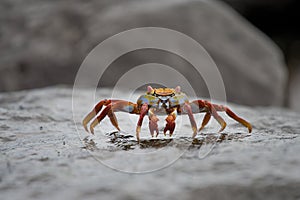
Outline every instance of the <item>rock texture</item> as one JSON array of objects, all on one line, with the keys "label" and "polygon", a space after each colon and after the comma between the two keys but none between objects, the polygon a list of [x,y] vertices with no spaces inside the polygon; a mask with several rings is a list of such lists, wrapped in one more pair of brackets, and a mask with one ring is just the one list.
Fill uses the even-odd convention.
[{"label": "rock texture", "polygon": [[[248,134],[245,129],[223,114],[228,124],[222,135],[217,134],[218,126],[213,119],[208,127],[200,133],[195,141],[191,140],[191,129],[185,116],[178,118],[176,131],[172,138],[161,136],[157,139],[150,139],[146,119],[142,133],[142,141],[139,146],[133,138],[136,120],[136,116],[128,117],[126,113],[117,113],[122,133],[113,133],[113,128],[107,118],[95,129],[95,136],[87,134],[80,124],[83,117],[92,108],[93,102],[86,101],[91,90],[78,90],[73,97],[73,110],[72,106],[72,89],[61,87],[49,88],[0,94],[0,183],[1,199],[139,199],[253,199],[297,199],[300,195],[300,161],[298,152],[300,151],[300,114],[292,111],[273,107],[245,107],[229,104],[234,111],[250,121],[253,125],[253,134]],[[96,95],[102,98],[108,97],[111,91],[106,89],[100,89]],[[117,93],[121,96],[128,96],[127,91]],[[201,120],[202,116],[197,116],[197,120]]]},{"label": "rock texture", "polygon": [[[76,0],[71,3],[67,0],[61,1],[33,1],[3,0],[0,5],[0,12],[4,17],[0,18],[2,25],[0,29],[1,38],[0,49],[1,56],[0,63],[0,90],[12,90],[36,87],[60,83],[73,83],[76,72],[87,53],[100,42],[113,35],[132,28],[150,26],[170,28],[188,35],[203,45],[215,61],[221,73],[225,83],[228,99],[233,102],[251,105],[282,105],[284,98],[284,91],[286,80],[286,74],[281,53],[277,47],[264,35],[252,26],[229,7],[219,1],[169,0],[158,1],[154,0],[99,1],[95,0],[86,1]],[[200,96],[208,96],[208,92],[200,76],[195,74],[191,67],[187,62],[172,54],[153,50],[144,50],[130,53],[113,63],[101,80],[101,84],[107,86],[114,85],[118,78],[135,65],[151,62],[163,63],[172,66],[186,76],[192,85],[198,85],[196,93]],[[114,48],[123,48],[120,42],[120,46]]]}]

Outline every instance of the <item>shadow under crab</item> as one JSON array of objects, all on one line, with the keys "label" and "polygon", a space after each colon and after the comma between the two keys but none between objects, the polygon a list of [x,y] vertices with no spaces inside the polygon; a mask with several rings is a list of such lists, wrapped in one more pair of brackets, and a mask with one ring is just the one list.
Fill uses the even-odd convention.
[{"label": "shadow under crab", "polygon": [[[176,137],[154,138],[136,140],[133,135],[117,131],[113,131],[115,132],[106,133],[107,140],[106,141],[107,144],[112,144],[112,147],[107,149],[108,151],[123,150],[129,151],[136,148],[145,149],[159,149],[169,147],[174,147],[183,150],[188,149],[186,150],[200,149],[204,145],[208,145],[220,143],[224,142],[229,141],[239,140],[244,138],[250,136],[250,134],[240,133],[229,133],[231,134],[223,133],[214,133],[198,134],[195,138],[183,136]],[[97,143],[92,139],[86,138],[82,139],[86,147],[82,147],[88,150],[94,151],[102,149],[97,147]]]}]

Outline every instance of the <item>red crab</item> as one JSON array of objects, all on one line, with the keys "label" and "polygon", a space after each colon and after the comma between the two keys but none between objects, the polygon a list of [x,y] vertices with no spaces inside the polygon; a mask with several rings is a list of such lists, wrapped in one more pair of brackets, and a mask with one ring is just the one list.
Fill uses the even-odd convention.
[{"label": "red crab", "polygon": [[93,135],[94,133],[94,127],[102,121],[107,115],[114,127],[120,131],[116,117],[114,113],[120,111],[139,115],[139,118],[136,129],[136,137],[138,142],[140,138],[139,136],[143,119],[146,114],[149,118],[149,127],[152,138],[156,131],[156,137],[159,133],[157,122],[158,120],[157,115],[167,115],[166,121],[166,125],[164,129],[164,135],[168,130],[171,137],[175,128],[175,121],[178,114],[187,114],[189,118],[192,127],[193,133],[192,137],[194,138],[197,133],[197,126],[194,118],[193,113],[199,113],[204,112],[206,113],[203,120],[199,131],[203,129],[210,119],[212,115],[221,126],[219,132],[223,131],[226,126],[226,123],[223,119],[216,111],[224,111],[229,116],[243,125],[248,128],[250,134],[252,130],[252,127],[250,123],[238,116],[226,106],[213,104],[205,100],[195,100],[190,102],[185,94],[180,91],[180,85],[175,88],[153,88],[148,86],[146,94],[141,95],[135,103],[123,100],[117,100],[109,99],[101,100],[87,116],[83,120],[83,125],[86,131],[88,131],[87,125],[91,119],[93,119],[101,110],[103,106],[106,106],[100,114],[94,119],[90,125],[90,130]]}]

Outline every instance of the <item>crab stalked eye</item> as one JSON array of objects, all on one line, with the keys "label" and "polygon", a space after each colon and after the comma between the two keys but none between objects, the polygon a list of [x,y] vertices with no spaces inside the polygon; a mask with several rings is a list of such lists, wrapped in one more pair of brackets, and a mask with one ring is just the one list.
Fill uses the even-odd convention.
[{"label": "crab stalked eye", "polygon": [[180,85],[179,87],[178,85],[175,89],[176,94],[177,93],[180,93],[181,89]]},{"label": "crab stalked eye", "polygon": [[155,93],[155,90],[150,86],[147,87],[147,91],[150,95],[151,94]]}]

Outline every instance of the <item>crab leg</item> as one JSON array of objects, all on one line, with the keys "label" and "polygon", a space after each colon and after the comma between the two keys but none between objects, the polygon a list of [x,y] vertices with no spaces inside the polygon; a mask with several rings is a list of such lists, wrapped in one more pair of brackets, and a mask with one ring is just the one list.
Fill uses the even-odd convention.
[{"label": "crab leg", "polygon": [[[120,130],[119,126],[118,125],[117,119],[114,113],[116,110],[116,112],[119,111],[132,113],[136,113],[137,111],[136,104],[127,101],[119,100],[112,100],[112,102],[104,108],[100,115],[95,118],[90,125],[90,130],[93,135],[94,131],[94,127],[100,123],[106,116],[108,116],[111,122],[116,129]],[[88,117],[90,116],[88,115],[84,120]]]},{"label": "crab leg", "polygon": [[106,106],[112,103],[112,102],[116,102],[118,100],[110,100],[104,99],[106,100],[103,100],[96,104],[96,105],[93,110],[89,113],[88,113],[86,117],[84,118],[82,123],[86,131],[89,132],[87,126],[87,125],[91,119],[93,119],[98,113],[102,109],[103,105]]},{"label": "crab leg", "polygon": [[[206,115],[205,115],[200,128],[199,131],[203,129],[210,119],[211,117],[211,115],[216,119],[221,126],[221,129],[218,131],[220,132],[224,130],[226,126],[226,123],[220,115],[218,115],[217,111],[225,111],[228,116],[229,116],[246,127],[248,128],[249,133],[251,133],[252,129],[252,127],[250,123],[243,119],[239,117],[232,111],[227,107],[222,105],[213,104],[208,101],[202,100],[196,100],[191,103],[193,106],[193,111],[196,112],[206,112]],[[196,106],[197,108],[194,107]]]},{"label": "crab leg", "polygon": [[[222,132],[226,127],[227,125],[223,118],[218,114],[214,106],[209,102],[205,102],[205,106],[208,108],[208,112],[214,117],[221,126],[220,130],[217,132]],[[203,121],[204,121],[205,124],[205,117]]]},{"label": "crab leg", "polygon": [[100,114],[100,115],[96,117],[90,125],[90,130],[93,135],[94,133],[94,127],[100,123],[105,117],[107,114],[109,117],[111,122],[116,128],[117,129],[120,131],[120,128],[118,127],[118,123],[114,113],[112,110],[112,104],[109,104],[108,106],[104,108],[104,109]]},{"label": "crab leg", "polygon": [[189,103],[184,103],[183,107],[183,111],[188,114],[189,119],[192,127],[193,133],[193,137],[192,135],[193,139],[197,134],[197,126],[194,118],[192,109]]},{"label": "crab leg", "polygon": [[140,110],[140,114],[136,129],[136,136],[138,143],[140,138],[139,135],[141,130],[141,126],[143,121],[144,116],[147,114],[149,109],[147,104],[146,103],[142,105]]},{"label": "crab leg", "polygon": [[211,117],[211,114],[208,112],[207,112],[204,117],[200,128],[199,127],[199,131],[200,131],[206,126],[209,121]]},{"label": "crab leg", "polygon": [[242,118],[236,115],[232,110],[227,107],[226,106],[213,104],[213,105],[217,111],[225,111],[228,116],[230,116],[230,117],[243,125],[248,128],[249,133],[253,132],[252,131],[252,125],[248,122]]},{"label": "crab leg", "polygon": [[148,113],[149,119],[149,128],[152,138],[154,135],[154,130],[156,133],[156,137],[157,137],[159,133],[158,126],[157,122],[159,121],[158,117],[155,114],[153,109],[149,109]]}]

